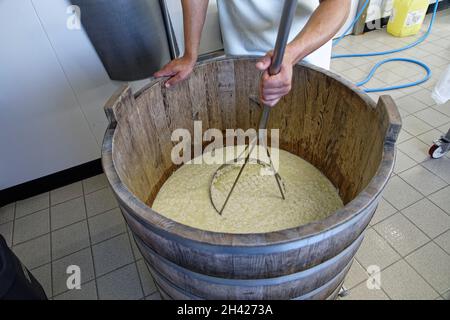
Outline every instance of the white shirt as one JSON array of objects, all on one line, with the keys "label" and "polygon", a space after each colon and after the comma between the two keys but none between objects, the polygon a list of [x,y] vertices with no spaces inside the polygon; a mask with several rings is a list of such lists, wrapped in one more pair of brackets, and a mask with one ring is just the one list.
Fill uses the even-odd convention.
[{"label": "white shirt", "polygon": [[[231,55],[265,55],[267,51],[274,49],[280,20],[284,3],[282,0],[217,0],[223,40],[226,54]],[[299,0],[299,3],[291,30],[289,41],[293,40],[303,28],[312,14],[319,5],[319,0]],[[332,44],[330,40],[329,42],[305,58],[304,60],[318,66],[326,69],[330,69],[331,51]]]}]

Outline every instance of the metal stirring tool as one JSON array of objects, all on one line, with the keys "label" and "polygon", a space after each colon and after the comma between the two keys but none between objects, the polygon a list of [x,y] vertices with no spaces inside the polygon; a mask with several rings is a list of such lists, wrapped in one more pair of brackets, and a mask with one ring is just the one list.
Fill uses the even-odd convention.
[{"label": "metal stirring tool", "polygon": [[[295,14],[298,2],[298,0],[285,0],[276,43],[269,72],[271,76],[277,75],[281,70],[282,63],[292,24]],[[218,213],[219,213],[221,216],[242,174],[250,159],[250,157],[256,144],[251,142],[244,150],[243,155],[250,148],[244,163],[241,167],[237,176],[221,208],[218,209],[212,198],[211,191],[210,192],[211,202]],[[271,107],[264,104],[258,127],[259,128],[258,135],[259,141],[261,144],[264,140],[264,134],[267,128]],[[284,185],[279,174],[275,171],[271,157],[267,146],[264,146],[266,150],[269,161],[269,165],[275,177],[279,191],[283,200],[285,199]],[[228,165],[227,164],[220,167],[217,171],[221,170]],[[235,162],[241,158],[239,157],[234,161]],[[214,182],[214,177],[213,179],[212,185]]]}]

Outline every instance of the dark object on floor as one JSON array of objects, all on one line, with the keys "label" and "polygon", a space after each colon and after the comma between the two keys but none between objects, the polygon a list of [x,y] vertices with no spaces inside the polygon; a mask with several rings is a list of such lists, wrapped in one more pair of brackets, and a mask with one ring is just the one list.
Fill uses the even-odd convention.
[{"label": "dark object on floor", "polygon": [[153,73],[171,60],[168,37],[163,12],[159,1],[149,0],[111,0],[71,0],[72,4],[80,7],[81,21],[83,27],[88,35],[100,58],[108,74],[112,80],[129,81],[139,80],[151,77]]},{"label": "dark object on floor", "polygon": [[0,300],[47,300],[47,297],[41,285],[35,278],[26,268],[8,247],[4,238],[0,234]]}]

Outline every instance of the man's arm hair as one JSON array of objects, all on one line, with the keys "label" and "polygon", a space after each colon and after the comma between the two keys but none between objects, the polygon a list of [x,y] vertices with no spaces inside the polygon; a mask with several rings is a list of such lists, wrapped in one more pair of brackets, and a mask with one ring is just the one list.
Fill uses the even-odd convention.
[{"label": "man's arm hair", "polygon": [[311,17],[303,29],[292,42],[287,46],[292,60],[291,62],[295,64],[328,42],[339,30],[345,22],[349,14],[351,5],[351,0],[319,0],[320,4]]},{"label": "man's arm hair", "polygon": [[202,32],[206,17],[209,0],[182,0],[183,16],[184,33],[185,49],[184,56],[191,59],[197,60],[201,37]]}]

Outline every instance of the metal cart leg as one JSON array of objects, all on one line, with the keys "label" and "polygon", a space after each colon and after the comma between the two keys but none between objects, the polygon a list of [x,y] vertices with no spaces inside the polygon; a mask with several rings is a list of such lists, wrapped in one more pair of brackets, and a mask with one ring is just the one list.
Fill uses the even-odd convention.
[{"label": "metal cart leg", "polygon": [[450,128],[446,135],[444,135],[437,141],[436,141],[434,145],[430,148],[429,153],[432,158],[437,159],[442,158],[446,153],[450,152]]},{"label": "metal cart leg", "polygon": [[342,298],[348,296],[350,292],[349,291],[345,286],[342,286],[338,294],[339,297]]}]

